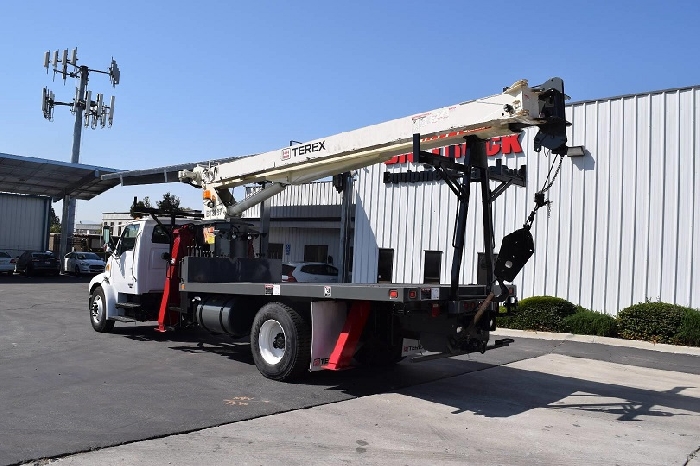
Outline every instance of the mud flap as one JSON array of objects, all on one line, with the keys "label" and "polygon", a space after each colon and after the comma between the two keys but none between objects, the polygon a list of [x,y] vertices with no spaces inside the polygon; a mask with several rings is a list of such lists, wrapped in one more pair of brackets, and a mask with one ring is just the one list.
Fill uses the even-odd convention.
[{"label": "mud flap", "polygon": [[329,363],[330,356],[335,348],[336,343],[345,323],[347,314],[347,308],[346,303],[342,302],[326,301],[320,301],[311,303],[312,334],[310,371],[318,371],[324,369],[324,366]]}]

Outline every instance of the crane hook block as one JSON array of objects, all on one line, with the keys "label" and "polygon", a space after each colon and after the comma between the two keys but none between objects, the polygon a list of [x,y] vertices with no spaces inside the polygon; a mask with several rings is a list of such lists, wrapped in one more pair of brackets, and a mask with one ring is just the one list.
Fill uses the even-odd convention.
[{"label": "crane hook block", "polygon": [[521,228],[508,235],[503,238],[502,245],[495,265],[494,276],[502,281],[512,282],[534,253],[534,240],[528,228]]}]

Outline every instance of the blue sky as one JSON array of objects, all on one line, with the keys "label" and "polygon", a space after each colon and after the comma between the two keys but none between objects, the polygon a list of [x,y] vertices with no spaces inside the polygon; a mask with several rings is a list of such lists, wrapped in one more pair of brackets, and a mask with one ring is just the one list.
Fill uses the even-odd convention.
[{"label": "blue sky", "polygon": [[[567,93],[575,101],[700,84],[699,45],[700,1],[542,1],[538,2],[400,1],[185,1],[55,2],[30,0],[3,3],[3,38],[0,45],[0,152],[70,162],[74,118],[66,107],[56,107],[53,123],[42,118],[40,90],[47,85],[59,100],[70,101],[75,93],[75,81],[52,80],[42,67],[44,51],[78,47],[79,64],[106,71],[113,56],[121,69],[122,83],[113,90],[106,76],[91,73],[89,90],[116,96],[114,125],[111,129],[83,130],[80,163],[123,169],[139,169],[268,151],[286,146],[292,140],[304,141],[499,92],[501,88],[523,78],[536,85],[555,75],[564,78]],[[192,187],[175,183],[138,187],[117,187],[89,201],[78,201],[76,221],[99,221],[103,212],[127,211],[133,196],[160,199],[166,190],[180,197],[182,205],[200,209],[200,193]],[[53,206],[61,215],[60,202]]]}]

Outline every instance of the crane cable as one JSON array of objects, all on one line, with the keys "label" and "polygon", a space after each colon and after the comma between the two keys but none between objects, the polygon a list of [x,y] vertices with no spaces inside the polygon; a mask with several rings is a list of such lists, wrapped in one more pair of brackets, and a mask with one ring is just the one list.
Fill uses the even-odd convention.
[{"label": "crane cable", "polygon": [[[550,165],[546,180],[541,189],[534,194],[535,206],[525,222],[524,227],[529,230],[533,224],[536,212],[542,207],[547,206],[548,212],[548,218],[550,214],[552,201],[549,198],[545,199],[545,195],[553,185],[555,180],[560,172],[564,156],[560,154],[555,154],[555,157],[553,161]],[[557,157],[560,159],[556,169],[552,176],[552,171],[556,163]],[[551,151],[547,149],[546,154],[548,158],[551,156]]]}]

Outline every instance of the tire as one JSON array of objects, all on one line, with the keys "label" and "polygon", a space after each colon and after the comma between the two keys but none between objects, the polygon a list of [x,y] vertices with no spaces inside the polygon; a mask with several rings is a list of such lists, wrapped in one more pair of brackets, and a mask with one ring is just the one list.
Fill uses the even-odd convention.
[{"label": "tire", "polygon": [[107,319],[106,314],[106,300],[102,289],[99,285],[93,291],[90,297],[89,304],[90,320],[94,330],[99,333],[106,333],[111,331],[114,327],[115,322]]},{"label": "tire", "polygon": [[261,374],[268,378],[279,381],[290,380],[303,374],[309,369],[311,353],[311,331],[307,322],[293,309],[281,303],[268,303],[259,310],[254,319],[251,334],[251,346],[254,362]]},{"label": "tire", "polygon": [[74,271],[74,273],[76,277],[80,277],[81,275],[80,269],[78,265],[76,265]]}]

